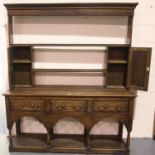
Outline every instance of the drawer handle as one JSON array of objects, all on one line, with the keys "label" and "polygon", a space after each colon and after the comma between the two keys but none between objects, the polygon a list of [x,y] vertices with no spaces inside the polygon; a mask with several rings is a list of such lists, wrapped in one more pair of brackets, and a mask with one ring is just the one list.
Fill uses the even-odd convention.
[{"label": "drawer handle", "polygon": [[117,105],[119,106],[115,106],[115,109],[118,111],[125,111],[126,110],[126,106],[124,105]]},{"label": "drawer handle", "polygon": [[98,110],[103,111],[107,110],[109,108],[107,107],[109,106],[106,105],[98,107]]},{"label": "drawer handle", "polygon": [[65,110],[65,106],[63,105],[58,105],[60,106],[56,106],[55,109],[59,111],[63,110],[64,108]]},{"label": "drawer handle", "polygon": [[79,111],[83,108],[78,106],[79,107],[76,106],[72,106],[72,109],[76,111]]}]

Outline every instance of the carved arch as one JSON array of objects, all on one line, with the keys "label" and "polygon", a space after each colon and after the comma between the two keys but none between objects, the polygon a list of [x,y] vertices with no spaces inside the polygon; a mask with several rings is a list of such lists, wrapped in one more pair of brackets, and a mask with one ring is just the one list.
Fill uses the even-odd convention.
[{"label": "carved arch", "polygon": [[[84,131],[85,127],[83,123],[76,118],[74,117],[62,117],[54,124],[54,128],[53,128],[55,133],[62,134],[84,134]],[[67,126],[66,124],[67,122]],[[65,128],[62,128],[63,127]]]},{"label": "carved arch", "polygon": [[47,132],[48,133],[50,129],[49,129],[42,119],[39,117],[38,117],[31,115],[23,115],[25,116],[20,116],[15,118],[15,119],[11,122],[10,127],[11,130],[14,124],[15,123],[20,119],[24,118],[25,117],[33,118],[37,120],[37,122],[38,120],[40,124],[41,123],[43,125]]}]

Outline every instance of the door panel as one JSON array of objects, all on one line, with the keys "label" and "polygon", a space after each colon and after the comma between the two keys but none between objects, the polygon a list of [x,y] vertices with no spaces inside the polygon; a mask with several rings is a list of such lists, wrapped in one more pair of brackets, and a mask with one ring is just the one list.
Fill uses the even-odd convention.
[{"label": "door panel", "polygon": [[129,66],[128,71],[129,69],[128,75],[129,79],[128,81],[129,87],[134,89],[147,91],[148,87],[149,74],[150,70],[151,51],[151,48],[131,48],[130,51],[129,62]]}]

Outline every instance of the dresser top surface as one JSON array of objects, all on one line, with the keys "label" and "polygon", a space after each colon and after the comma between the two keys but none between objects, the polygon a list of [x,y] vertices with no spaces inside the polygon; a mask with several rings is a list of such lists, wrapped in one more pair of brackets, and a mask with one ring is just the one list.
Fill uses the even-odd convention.
[{"label": "dresser top surface", "polygon": [[3,94],[6,96],[59,96],[57,97],[61,96],[80,97],[80,96],[85,97],[134,97],[136,96],[136,92],[131,90],[123,89],[116,89],[96,88],[67,88],[63,87],[65,88],[16,88],[12,90],[14,91],[9,91]]}]

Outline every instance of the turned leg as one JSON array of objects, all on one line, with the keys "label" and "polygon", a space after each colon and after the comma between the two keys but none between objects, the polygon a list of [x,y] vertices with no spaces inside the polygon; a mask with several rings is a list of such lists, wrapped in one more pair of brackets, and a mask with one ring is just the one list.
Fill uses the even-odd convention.
[{"label": "turned leg", "polygon": [[120,121],[119,124],[118,135],[121,139],[122,138],[123,130],[123,125]]},{"label": "turned leg", "polygon": [[127,151],[128,152],[124,154],[126,155],[130,155],[130,151]]},{"label": "turned leg", "polygon": [[50,145],[51,140],[51,136],[49,130],[47,133],[47,142],[46,140],[47,145]]},{"label": "turned leg", "polygon": [[11,129],[9,129],[9,142],[10,146],[13,146],[13,139],[11,131]]},{"label": "turned leg", "polygon": [[130,132],[129,131],[127,135],[126,146],[128,150],[130,147]]},{"label": "turned leg", "polygon": [[50,145],[51,144],[51,140],[53,133],[53,128],[51,129],[47,129],[47,140],[46,141],[47,145]]},{"label": "turned leg", "polygon": [[16,123],[16,135],[20,135],[21,133],[21,122],[19,118]]},{"label": "turned leg", "polygon": [[50,145],[51,144],[51,140],[54,138],[53,131],[53,126],[52,129],[47,130],[48,134],[47,132],[47,142],[46,140],[47,145]]},{"label": "turned leg", "polygon": [[90,149],[90,134],[89,136],[90,129],[85,129],[85,147],[86,145],[87,149]]}]

